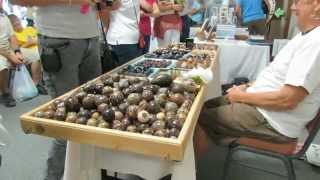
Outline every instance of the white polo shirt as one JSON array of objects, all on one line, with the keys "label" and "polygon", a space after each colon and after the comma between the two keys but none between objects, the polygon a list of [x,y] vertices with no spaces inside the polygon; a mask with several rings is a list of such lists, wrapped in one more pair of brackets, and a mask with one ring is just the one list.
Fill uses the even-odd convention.
[{"label": "white polo shirt", "polygon": [[108,30],[107,35],[107,39],[108,43],[112,45],[129,44],[136,44],[138,43],[139,35],[139,28],[138,26],[140,18],[140,5],[139,0],[120,0],[120,7],[110,13],[110,21]]},{"label": "white polo shirt", "polygon": [[272,111],[261,108],[257,108],[259,112],[261,112],[273,128],[282,134],[294,138],[305,136],[307,132],[305,127],[308,122],[314,118],[320,106],[320,27],[317,27],[310,32],[304,35],[300,33],[293,38],[279,53],[271,64],[261,72],[252,87],[248,88],[246,92],[265,92],[276,91],[286,84],[294,86],[300,86],[305,88],[309,94],[298,105],[295,109],[286,111]]}]

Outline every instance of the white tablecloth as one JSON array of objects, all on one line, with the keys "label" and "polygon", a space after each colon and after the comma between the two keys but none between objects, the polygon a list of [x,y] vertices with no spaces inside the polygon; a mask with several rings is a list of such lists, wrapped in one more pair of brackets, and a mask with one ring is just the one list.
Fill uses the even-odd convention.
[{"label": "white tablecloth", "polygon": [[[220,74],[221,84],[230,83],[232,82],[234,78],[239,77],[247,77],[251,81],[255,80],[260,71],[268,65],[270,57],[270,47],[268,46],[253,45],[249,44],[245,41],[236,40],[216,39],[215,42],[219,47]],[[195,40],[196,43],[200,41]]]},{"label": "white tablecloth", "polygon": [[[195,162],[192,135],[191,135],[184,154],[184,160],[180,162],[164,160],[159,158],[126,152],[115,151],[101,148],[90,145],[82,144],[68,141],[65,167],[64,180],[101,180],[101,176],[100,169],[106,169],[109,171],[132,174],[138,175],[148,180],[157,180],[165,175],[172,174],[171,180],[196,180]],[[214,62],[213,71],[213,80],[208,85],[208,91],[204,98],[206,100],[211,98],[221,96],[221,91],[219,77],[219,60]]]}]

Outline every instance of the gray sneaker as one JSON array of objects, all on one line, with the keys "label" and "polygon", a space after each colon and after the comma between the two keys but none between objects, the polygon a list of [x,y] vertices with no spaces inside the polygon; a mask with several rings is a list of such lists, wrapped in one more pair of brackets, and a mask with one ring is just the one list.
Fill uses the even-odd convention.
[{"label": "gray sneaker", "polygon": [[2,103],[7,107],[14,107],[16,106],[16,102],[15,100],[10,93],[6,93],[1,96],[1,101],[0,99],[1,103]]}]

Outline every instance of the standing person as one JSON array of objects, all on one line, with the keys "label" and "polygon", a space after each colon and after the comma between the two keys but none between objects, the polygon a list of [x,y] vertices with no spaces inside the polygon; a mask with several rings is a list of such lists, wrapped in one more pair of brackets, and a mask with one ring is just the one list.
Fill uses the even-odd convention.
[{"label": "standing person", "polygon": [[110,43],[113,52],[115,56],[112,58],[116,58],[116,61],[121,65],[141,55],[141,50],[138,45],[139,35],[139,26],[140,15],[139,11],[141,5],[145,9],[150,12],[152,11],[152,7],[147,4],[145,0],[118,0],[113,3],[112,9],[109,13],[109,18],[107,28],[107,40],[109,45]]},{"label": "standing person", "polygon": [[242,25],[248,27],[250,34],[256,34],[263,35],[265,34],[266,26],[266,16],[263,11],[262,6],[263,1],[269,6],[269,2],[266,0],[238,0],[236,2],[236,7],[235,11],[238,17],[242,22]]},{"label": "standing person", "polygon": [[159,1],[158,3],[160,11],[160,12],[164,14],[155,19],[154,26],[154,33],[156,38],[157,38],[159,48],[160,47],[166,47],[171,44],[180,42],[180,33],[182,29],[182,22],[181,18],[178,13],[182,11],[183,9],[183,5],[165,1]]},{"label": "standing person", "polygon": [[[37,6],[35,20],[39,34],[38,37],[38,45],[41,58],[43,65],[45,76],[45,83],[52,98],[59,96],[76,87],[98,76],[101,72],[99,48],[98,38],[99,34],[95,5],[91,0],[11,0],[12,3],[24,6]],[[60,180],[63,175],[66,149],[66,140],[57,139],[53,141],[47,162],[47,168],[44,180]],[[87,12],[80,11],[82,4],[90,5]]]},{"label": "standing person", "polygon": [[185,42],[188,37],[189,39],[190,32],[190,28],[192,25],[192,21],[189,15],[188,14],[192,9],[192,5],[195,0],[186,0],[184,4],[184,8],[183,9],[179,14],[181,16],[182,24],[182,30],[180,36],[180,42]]},{"label": "standing person", "polygon": [[160,11],[157,2],[157,0],[146,0],[147,3],[151,6],[152,6],[152,11],[148,11],[143,8],[140,5],[140,20],[139,24],[140,36],[142,35],[144,38],[145,45],[144,46],[142,49],[142,53],[145,54],[149,52],[150,43],[151,31],[151,18],[149,17],[157,17],[160,15]]},{"label": "standing person", "polygon": [[32,59],[30,60],[34,62],[31,65],[31,72],[33,81],[36,86],[38,90],[39,94],[46,95],[48,94],[46,90],[40,83],[41,79],[42,79],[41,72],[41,67],[40,58],[37,46],[37,32],[34,27],[23,28],[21,23],[19,19],[16,15],[12,14],[7,17],[9,18],[15,32],[15,36],[16,36],[18,43],[19,46],[22,53],[27,59]]},{"label": "standing person", "polygon": [[203,13],[204,5],[203,0],[195,0],[192,5],[192,8],[190,12],[188,13],[192,21],[192,25],[198,25],[202,23],[203,17]]}]

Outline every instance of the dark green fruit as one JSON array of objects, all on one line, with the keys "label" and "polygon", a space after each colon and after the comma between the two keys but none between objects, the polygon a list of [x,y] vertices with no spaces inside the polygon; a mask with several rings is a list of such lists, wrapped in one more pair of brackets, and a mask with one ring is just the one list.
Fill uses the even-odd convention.
[{"label": "dark green fruit", "polygon": [[79,101],[77,97],[70,97],[68,98],[67,98],[65,103],[67,111],[78,112],[80,109],[80,105]]},{"label": "dark green fruit", "polygon": [[178,108],[177,104],[173,102],[168,102],[165,104],[165,108],[166,112],[176,112]]},{"label": "dark green fruit", "polygon": [[120,111],[124,114],[125,114],[129,105],[127,104],[129,103],[121,103],[119,106],[119,111]]},{"label": "dark green fruit", "polygon": [[115,114],[113,110],[111,108],[107,108],[109,109],[106,109],[101,113],[104,120],[108,122],[112,122],[115,118]]},{"label": "dark green fruit", "polygon": [[89,119],[91,116],[91,114],[89,110],[85,109],[80,109],[80,111],[78,113],[78,117],[86,117],[84,118]]},{"label": "dark green fruit", "polygon": [[109,95],[113,93],[113,88],[109,86],[105,86],[102,91],[102,94],[105,95]]},{"label": "dark green fruit", "polygon": [[172,77],[170,75],[166,74],[159,74],[153,79],[152,79],[151,83],[154,84],[155,84],[161,87],[169,87],[172,82]]},{"label": "dark green fruit", "polygon": [[155,114],[159,112],[160,112],[161,108],[159,104],[158,104],[154,101],[150,101],[149,104],[148,108],[147,106],[147,111],[150,113]]},{"label": "dark green fruit", "polygon": [[94,96],[89,96],[90,94],[87,95],[87,96],[83,98],[82,103],[83,108],[88,109],[92,109],[96,108],[95,101],[95,100]]},{"label": "dark green fruit", "polygon": [[127,101],[129,105],[137,105],[141,100],[141,95],[137,93],[133,93],[129,94],[129,96],[127,97]]}]

